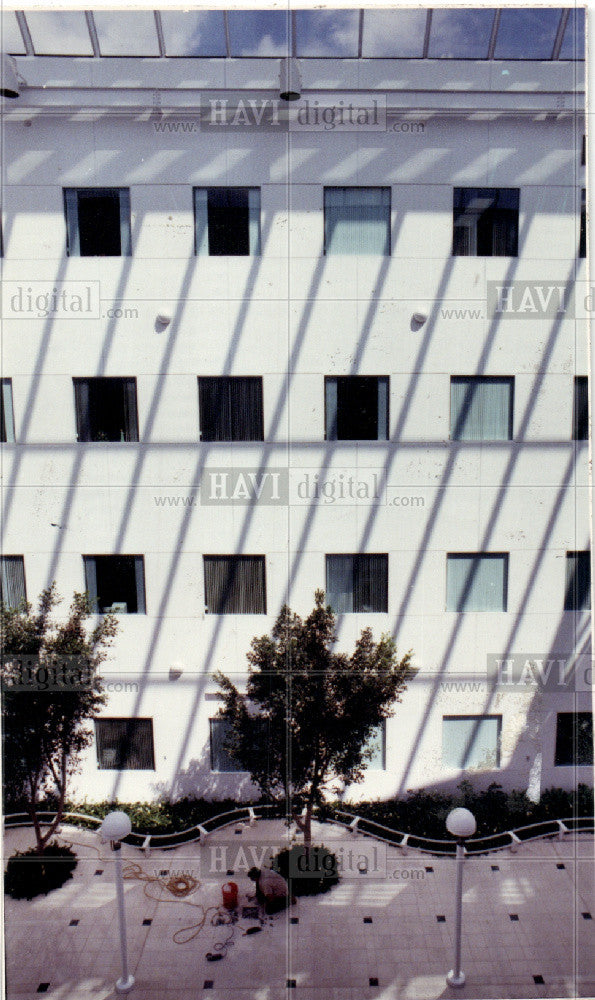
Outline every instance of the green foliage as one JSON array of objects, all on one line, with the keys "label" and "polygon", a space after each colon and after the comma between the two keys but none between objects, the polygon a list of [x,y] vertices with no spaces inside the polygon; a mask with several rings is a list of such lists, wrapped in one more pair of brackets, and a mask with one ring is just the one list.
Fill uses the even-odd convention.
[{"label": "green foliage", "polygon": [[87,722],[97,715],[105,701],[98,669],[116,632],[116,618],[105,615],[96,627],[89,631],[87,621],[92,611],[87,595],[75,592],[66,619],[54,621],[53,613],[60,602],[54,584],[41,593],[36,611],[29,603],[17,608],[0,605],[0,666],[3,695],[3,716],[5,796],[11,800],[23,801],[33,824],[40,854],[51,837],[59,820],[43,832],[37,820],[40,801],[49,794],[57,796],[57,811],[62,811],[68,777],[76,770],[81,752],[89,745],[92,736]]},{"label": "green foliage", "polygon": [[580,815],[589,817],[593,815],[593,790],[585,785],[579,785],[577,793],[554,788],[544,791],[538,804],[529,800],[524,792],[515,790],[507,793],[495,782],[483,791],[476,791],[469,781],[462,781],[457,792],[449,793],[422,790],[408,793],[406,798],[383,801],[334,804],[338,808],[368,818],[393,829],[419,836],[440,839],[447,838],[445,823],[448,813],[457,806],[464,806],[472,811],[477,821],[477,836],[487,836],[546,820]]},{"label": "green foliage", "polygon": [[41,856],[36,848],[23,852],[17,852],[8,860],[5,875],[5,892],[14,899],[30,899],[42,894],[46,894],[60,887],[70,878],[77,865],[76,855],[71,849],[54,842],[46,845]]},{"label": "green foliage", "polygon": [[304,621],[284,605],[270,635],[253,639],[248,657],[249,675],[245,696],[223,673],[216,676],[225,702],[220,714],[232,724],[227,746],[235,758],[242,760],[266,798],[288,800],[295,807],[305,807],[304,834],[308,841],[312,808],[322,802],[326,789],[361,781],[373,750],[367,745],[379,723],[393,715],[395,703],[400,701],[410,672],[410,652],[398,660],[394,640],[386,634],[375,644],[370,628],[363,630],[351,655],[332,651],[336,641],[335,618],[330,607],[324,605],[324,592],[316,591],[314,609]]},{"label": "green foliage", "polygon": [[290,895],[298,896],[313,895],[327,892],[340,881],[337,858],[330,850],[323,845],[313,845],[308,849],[303,845],[292,845],[291,849],[284,849],[273,857],[271,866],[283,876],[288,882]]}]

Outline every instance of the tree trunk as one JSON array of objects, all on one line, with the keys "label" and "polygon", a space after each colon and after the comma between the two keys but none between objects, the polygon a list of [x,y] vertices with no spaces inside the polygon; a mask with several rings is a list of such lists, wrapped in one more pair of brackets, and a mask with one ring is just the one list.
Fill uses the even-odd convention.
[{"label": "tree trunk", "polygon": [[58,781],[54,771],[54,777],[59,793],[59,799],[55,817],[48,829],[41,839],[41,850],[39,850],[39,840],[38,843],[38,852],[42,853],[61,821],[63,815],[64,809],[66,789],[66,781],[67,759],[65,753],[62,756],[60,771],[60,777]]}]

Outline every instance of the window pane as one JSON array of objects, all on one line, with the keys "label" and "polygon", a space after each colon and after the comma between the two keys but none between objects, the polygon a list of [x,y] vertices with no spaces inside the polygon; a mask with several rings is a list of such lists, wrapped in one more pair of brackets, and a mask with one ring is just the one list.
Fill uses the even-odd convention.
[{"label": "window pane", "polygon": [[99,769],[125,770],[123,769],[150,770],[154,769],[153,722],[151,718],[110,718],[95,720],[95,729]]},{"label": "window pane", "polygon": [[591,712],[580,712],[578,713],[558,713],[557,720],[555,756],[554,766],[593,766],[593,718]]},{"label": "window pane", "polygon": [[560,22],[561,10],[552,8],[537,9],[533,8],[525,9],[502,8],[494,55],[495,59],[525,59],[542,60],[551,58],[557,30]]},{"label": "window pane", "polygon": [[262,377],[221,377],[199,377],[199,404],[201,440],[225,442],[236,441],[260,441],[264,440],[263,419],[263,396]]},{"label": "window pane", "polygon": [[589,416],[588,405],[588,378],[583,376],[577,376],[574,380],[573,423],[573,430],[572,434],[573,440],[588,440],[588,420]]},{"label": "window pane", "polygon": [[452,440],[466,440],[481,441],[510,440],[512,436],[513,379],[496,377],[451,377],[451,422],[450,435]]},{"label": "window pane", "polygon": [[388,378],[372,376],[325,377],[325,427],[327,440],[388,440]]},{"label": "window pane", "polygon": [[325,254],[374,255],[390,255],[390,188],[324,188]]},{"label": "window pane", "polygon": [[381,58],[420,58],[423,54],[427,14],[426,9],[400,10],[373,10],[365,9],[363,21],[362,56]]},{"label": "window pane", "polygon": [[581,194],[580,230],[579,239],[579,257],[584,259],[586,255],[586,189],[582,189]]},{"label": "window pane", "polygon": [[215,718],[209,720],[210,730],[210,742],[211,770],[215,772],[240,772],[245,770],[242,765],[225,746],[226,740],[231,730],[231,724],[225,719]]},{"label": "window pane", "polygon": [[97,613],[140,614],[145,613],[144,578],[144,561],[142,556],[118,555],[99,555],[95,556],[83,556],[86,588]]},{"label": "window pane", "polygon": [[500,767],[500,746],[501,716],[445,716],[443,720],[442,733],[443,733],[442,760],[443,767],[461,770],[490,770]]},{"label": "window pane", "polygon": [[24,556],[7,556],[0,557],[0,600],[9,608],[20,608],[26,601],[26,595],[24,565]]},{"label": "window pane", "polygon": [[67,251],[70,256],[110,256],[131,255],[130,237],[130,205],[128,189],[108,188],[88,188],[84,189],[64,189],[67,232]]},{"label": "window pane", "polygon": [[226,51],[223,11],[183,11],[161,10],[161,17],[166,55],[175,56],[225,57]]},{"label": "window pane", "polygon": [[260,254],[260,188],[232,188],[218,187],[216,188],[194,188],[195,230],[195,252],[200,255],[207,254],[214,256],[244,256]]},{"label": "window pane", "polygon": [[570,10],[566,28],[560,52],[559,58],[564,59],[583,60],[585,57],[585,11],[583,7],[578,7]]},{"label": "window pane", "polygon": [[131,442],[138,441],[138,428],[136,382],[134,378],[97,377],[88,379],[74,379],[75,403],[77,427],[77,441],[82,442]]},{"label": "window pane", "polygon": [[26,17],[34,49],[36,55],[52,55],[93,56],[93,50],[85,16],[82,11],[28,11]]},{"label": "window pane", "polygon": [[386,613],[388,609],[388,554],[383,554],[326,555],[326,596],[327,602],[336,614],[351,613]]},{"label": "window pane", "polygon": [[358,54],[359,28],[359,10],[331,10],[325,11],[303,10],[296,12],[296,52],[298,56],[313,57],[347,57],[356,58]]},{"label": "window pane", "polygon": [[95,10],[94,17],[101,56],[159,56],[159,47],[155,19],[152,11],[136,11],[132,12]]},{"label": "window pane", "polygon": [[228,19],[231,55],[241,57],[277,57],[289,55],[288,37],[290,15],[287,11],[229,10]]},{"label": "window pane", "polygon": [[266,614],[265,571],[265,556],[204,556],[205,588],[205,601],[208,611],[213,614]]},{"label": "window pane", "polygon": [[566,584],[564,610],[580,611],[589,610],[591,606],[590,593],[590,552],[585,550],[580,552],[567,552],[566,557]]},{"label": "window pane", "polygon": [[483,59],[487,58],[495,11],[489,8],[474,10],[453,10],[442,8],[437,8],[432,11],[431,31],[428,54],[429,58],[452,58]]},{"label": "window pane", "polygon": [[505,611],[507,600],[507,554],[448,554],[447,559],[447,611]]},{"label": "window pane", "polygon": [[0,441],[4,443],[13,443],[15,439],[12,393],[12,384],[11,379],[1,379],[0,407]]},{"label": "window pane", "polygon": [[368,741],[367,746],[373,749],[373,755],[371,759],[367,764],[368,769],[373,770],[384,770],[386,767],[386,723],[384,720],[374,732]]},{"label": "window pane", "polygon": [[518,233],[519,189],[465,188],[455,188],[453,195],[453,255],[476,256],[518,256]]}]

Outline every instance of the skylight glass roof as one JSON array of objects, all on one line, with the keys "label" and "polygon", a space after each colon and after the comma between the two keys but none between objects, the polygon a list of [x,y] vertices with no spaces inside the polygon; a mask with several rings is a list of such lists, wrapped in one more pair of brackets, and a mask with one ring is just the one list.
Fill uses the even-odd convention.
[{"label": "skylight glass roof", "polygon": [[571,60],[584,58],[585,8],[444,8],[299,10],[126,11],[100,10],[86,14],[82,11],[2,11],[2,50],[17,55],[120,57],[276,58],[293,53],[301,58],[387,58]]}]

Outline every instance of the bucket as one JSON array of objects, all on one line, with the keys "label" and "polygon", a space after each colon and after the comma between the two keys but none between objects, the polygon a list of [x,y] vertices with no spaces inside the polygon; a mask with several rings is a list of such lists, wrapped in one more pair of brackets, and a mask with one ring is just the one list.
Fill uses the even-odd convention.
[{"label": "bucket", "polygon": [[236,883],[232,882],[228,882],[222,886],[222,895],[224,908],[231,910],[237,907],[238,899],[238,887]]}]

